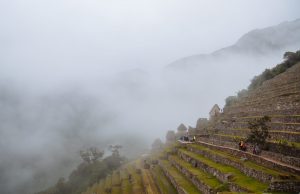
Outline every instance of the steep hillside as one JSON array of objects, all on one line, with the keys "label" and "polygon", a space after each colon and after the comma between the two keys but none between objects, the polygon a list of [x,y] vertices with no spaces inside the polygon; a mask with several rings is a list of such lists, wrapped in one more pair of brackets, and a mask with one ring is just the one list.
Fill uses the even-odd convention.
[{"label": "steep hillside", "polygon": [[[176,134],[171,131],[168,132],[167,141],[164,146],[160,146],[157,140],[151,154],[143,157],[136,161],[124,165],[109,176],[89,188],[84,194],[118,194],[122,193],[147,194],[167,194],[178,193],[182,194],[205,193],[298,193],[300,189],[300,82],[300,62],[290,63],[290,58],[270,71],[288,64],[288,68],[266,80],[262,84],[250,89],[239,96],[231,104],[227,104],[223,111],[213,112],[209,120],[201,118],[197,123],[196,128],[187,128],[181,123]],[[263,144],[254,143],[249,140],[249,134],[253,133],[253,126],[258,126],[259,130],[265,129],[269,132]],[[183,141],[182,135],[196,138],[196,141]],[[242,148],[238,143],[244,141],[246,146]],[[176,137],[182,139],[176,141]]]}]

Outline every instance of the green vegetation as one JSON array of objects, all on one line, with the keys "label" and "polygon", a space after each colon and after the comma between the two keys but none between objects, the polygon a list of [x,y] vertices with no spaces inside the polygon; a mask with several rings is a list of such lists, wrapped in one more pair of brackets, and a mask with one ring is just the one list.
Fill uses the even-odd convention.
[{"label": "green vegetation", "polygon": [[276,170],[271,169],[257,164],[253,162],[248,160],[244,161],[242,161],[238,158],[228,153],[217,150],[213,150],[204,146],[193,144],[194,145],[189,145],[189,147],[200,150],[217,155],[230,160],[234,162],[242,164],[245,168],[246,167],[250,169],[253,169],[264,172],[265,173],[273,176],[274,177],[279,178],[282,176],[286,176],[291,174],[284,172],[283,172]]},{"label": "green vegetation", "polygon": [[128,172],[131,177],[132,189],[132,194],[138,194],[143,193],[144,188],[143,186],[141,174],[141,170],[137,168],[136,167],[136,163],[128,165]]},{"label": "green vegetation", "polygon": [[257,87],[261,86],[264,81],[271,79],[279,74],[283,73],[284,72],[289,68],[293,66],[300,61],[300,50],[299,50],[294,53],[295,52],[286,52],[284,55],[284,57],[285,61],[279,64],[275,67],[271,69],[266,69],[263,73],[259,75],[254,77],[251,82],[251,83],[248,88],[250,90],[256,89]]},{"label": "green vegetation", "polygon": [[264,116],[264,117],[252,120],[254,121],[248,121],[248,126],[250,130],[250,133],[247,138],[246,141],[257,145],[261,147],[261,148],[265,146],[266,141],[267,137],[268,139],[270,126],[267,125],[267,123],[271,121],[270,117],[266,116]]},{"label": "green vegetation", "polygon": [[121,189],[123,194],[131,194],[132,192],[132,187],[129,180],[129,175],[126,168],[125,168],[120,171],[121,185]]},{"label": "green vegetation", "polygon": [[196,193],[200,193],[196,187],[188,180],[174,167],[167,161],[165,160],[161,160],[161,164],[163,167],[163,168],[167,170],[169,174],[173,177],[177,184],[188,193],[192,194]]},{"label": "green vegetation", "polygon": [[225,107],[226,107],[230,106],[236,102],[241,98],[247,96],[248,92],[248,91],[253,90],[257,88],[262,85],[265,81],[269,80],[282,73],[299,62],[300,62],[300,50],[299,50],[294,53],[295,52],[286,52],[284,55],[284,61],[273,68],[271,69],[266,69],[263,73],[259,75],[254,77],[251,81],[250,85],[248,86],[248,90],[244,89],[238,92],[236,96],[230,96],[225,99]]},{"label": "green vegetation", "polygon": [[117,186],[121,184],[120,177],[120,172],[118,171],[114,171],[112,175],[112,185],[115,185],[113,186],[117,185]]},{"label": "green vegetation", "polygon": [[56,185],[44,191],[39,192],[38,194],[64,194],[66,193],[79,194],[86,190],[90,187],[96,183],[101,179],[105,178],[109,174],[111,173],[120,166],[122,161],[124,161],[124,158],[117,155],[111,155],[100,161],[97,160],[91,163],[84,162],[79,165],[76,170],[71,173],[68,180],[61,178],[59,179]]},{"label": "green vegetation", "polygon": [[147,194],[158,194],[159,192],[159,191],[156,185],[151,173],[149,169],[142,169],[142,177],[144,188]]},{"label": "green vegetation", "polygon": [[159,187],[162,194],[177,194],[177,192],[171,183],[167,178],[162,171],[161,166],[160,168],[157,164],[152,170],[151,168],[151,173],[156,182],[157,186]]},{"label": "green vegetation", "polygon": [[184,149],[179,149],[179,151],[199,161],[200,161],[209,166],[216,169],[225,174],[229,173],[233,175],[233,178],[229,181],[233,182],[241,187],[253,192],[261,192],[267,189],[269,185],[259,182],[261,181],[256,180],[253,178],[247,176],[237,169],[230,166],[217,163],[213,161],[198,154],[193,153],[188,151]]},{"label": "green vegetation", "polygon": [[171,156],[169,159],[174,162],[175,162],[179,165],[187,170],[192,174],[197,177],[207,185],[216,191],[226,191],[228,188],[221,182],[212,175],[207,173],[203,171],[198,168],[196,168],[191,164],[181,159],[176,156]]}]

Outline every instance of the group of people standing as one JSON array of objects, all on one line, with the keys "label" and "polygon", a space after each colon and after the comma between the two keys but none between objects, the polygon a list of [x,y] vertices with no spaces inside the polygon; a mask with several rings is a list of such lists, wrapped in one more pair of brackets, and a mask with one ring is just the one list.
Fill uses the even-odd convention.
[{"label": "group of people standing", "polygon": [[[245,142],[241,140],[238,145],[239,146],[239,150],[246,151],[247,151],[247,146]],[[260,148],[256,143],[253,147],[252,153],[257,155],[261,153],[261,149]]]}]

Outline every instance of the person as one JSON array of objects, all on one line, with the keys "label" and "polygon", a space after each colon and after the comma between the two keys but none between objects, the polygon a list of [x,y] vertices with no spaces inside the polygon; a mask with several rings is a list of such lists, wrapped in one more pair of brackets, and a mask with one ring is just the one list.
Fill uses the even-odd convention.
[{"label": "person", "polygon": [[246,151],[247,148],[245,143],[243,142],[245,141],[240,141],[239,144],[239,149],[243,151]]},{"label": "person", "polygon": [[253,154],[257,154],[256,155],[260,154],[260,150],[261,151],[258,145],[256,143],[253,150]]},{"label": "person", "polygon": [[196,140],[196,137],[194,135],[193,137],[193,142],[197,141]]},{"label": "person", "polygon": [[239,149],[242,150],[242,147],[243,141],[240,141],[238,145],[239,145]]}]

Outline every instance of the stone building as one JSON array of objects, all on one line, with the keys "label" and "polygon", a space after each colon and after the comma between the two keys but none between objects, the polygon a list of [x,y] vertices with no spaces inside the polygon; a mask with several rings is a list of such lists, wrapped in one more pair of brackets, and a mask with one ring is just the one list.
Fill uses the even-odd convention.
[{"label": "stone building", "polygon": [[197,121],[196,125],[196,129],[198,130],[202,130],[203,129],[207,126],[208,122],[208,119],[206,118],[199,118]]},{"label": "stone building", "polygon": [[210,112],[209,111],[210,119],[216,118],[214,117],[218,116],[221,112],[221,110],[217,104],[215,104],[212,108]]}]

